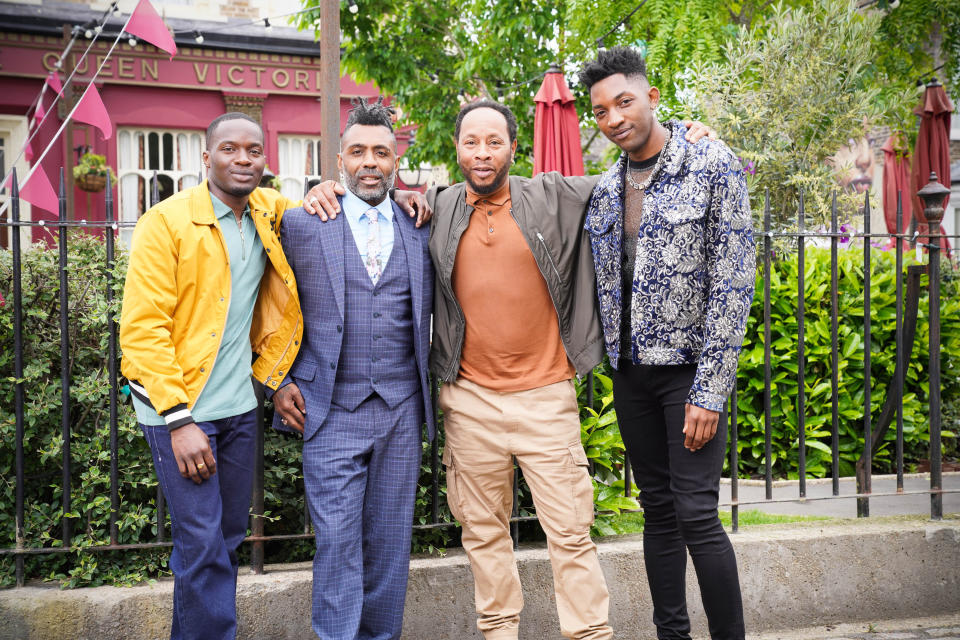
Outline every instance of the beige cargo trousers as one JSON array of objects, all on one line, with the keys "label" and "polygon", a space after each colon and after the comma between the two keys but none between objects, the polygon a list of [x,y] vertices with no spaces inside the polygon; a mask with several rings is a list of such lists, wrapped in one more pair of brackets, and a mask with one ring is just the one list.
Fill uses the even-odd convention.
[{"label": "beige cargo trousers", "polygon": [[614,637],[608,623],[608,590],[589,531],[593,521],[593,490],[581,441],[577,399],[573,381],[566,380],[538,388],[516,392],[496,392],[461,378],[440,388],[439,405],[444,414],[445,444],[443,459],[447,475],[447,496],[450,509],[462,526],[462,544],[468,556],[474,578],[477,625],[486,640],[517,640],[523,599],[509,526],[513,497],[514,456],[532,493],[538,519],[546,534],[561,631],[565,638],[599,640]]}]

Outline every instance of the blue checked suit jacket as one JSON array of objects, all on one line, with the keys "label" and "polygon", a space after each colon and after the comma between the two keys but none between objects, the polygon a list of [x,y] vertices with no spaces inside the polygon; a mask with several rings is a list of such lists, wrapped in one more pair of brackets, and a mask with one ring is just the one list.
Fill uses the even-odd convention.
[{"label": "blue checked suit jacket", "polygon": [[[343,337],[338,328],[343,326],[345,315],[345,288],[344,251],[357,251],[345,215],[341,214],[336,219],[326,222],[300,208],[286,210],[281,219],[280,232],[283,249],[296,278],[304,322],[303,343],[285,384],[292,380],[297,383],[306,404],[307,412],[303,437],[308,440],[316,433],[326,418],[330,406]],[[399,233],[394,242],[402,242],[409,270],[412,300],[414,343],[428,433],[431,441],[435,434],[435,423],[427,378],[433,291],[433,268],[428,248],[429,226],[416,228],[414,222],[396,203],[392,203]],[[290,431],[281,424],[279,413],[274,416],[273,428]]]}]

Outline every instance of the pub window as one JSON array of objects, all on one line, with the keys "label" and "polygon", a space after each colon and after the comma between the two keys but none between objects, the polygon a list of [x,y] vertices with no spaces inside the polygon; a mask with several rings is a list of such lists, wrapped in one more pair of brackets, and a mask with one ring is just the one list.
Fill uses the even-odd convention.
[{"label": "pub window", "polygon": [[[5,176],[12,166],[16,166],[18,179],[21,184],[30,170],[30,166],[20,152],[24,145],[28,134],[27,119],[22,116],[0,114],[0,181]],[[10,227],[0,226],[0,248],[9,248],[13,231]],[[20,199],[20,220],[25,221],[31,220],[31,207],[27,201]],[[10,191],[8,185],[4,184],[0,189],[0,209],[8,201]],[[29,227],[22,227],[21,232],[21,242],[25,245],[30,242],[31,234]],[[0,222],[5,222],[11,219],[9,208],[0,215]],[[36,139],[33,144],[35,150],[40,146]]]},{"label": "pub window", "polygon": [[[156,171],[159,201],[187,188],[197,185],[203,178],[202,154],[204,147],[202,131],[187,131],[148,129],[122,128],[118,132],[118,167],[120,219],[124,221],[136,221],[151,205],[152,177]],[[128,245],[132,236],[132,228],[124,228],[120,235]]]},{"label": "pub window", "polygon": [[321,141],[319,137],[312,137],[281,135],[278,138],[278,157],[277,176],[281,183],[281,191],[283,195],[292,200],[299,200],[303,197],[305,183],[314,180],[319,180],[321,172],[320,159]]}]

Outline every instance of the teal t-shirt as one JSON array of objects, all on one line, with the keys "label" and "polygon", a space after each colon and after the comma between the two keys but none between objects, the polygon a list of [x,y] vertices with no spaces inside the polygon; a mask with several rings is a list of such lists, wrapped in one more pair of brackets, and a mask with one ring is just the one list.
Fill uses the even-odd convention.
[{"label": "teal t-shirt", "polygon": [[[255,408],[257,404],[251,378],[252,351],[249,337],[255,305],[267,258],[248,207],[244,211],[239,226],[235,215],[229,207],[211,193],[211,199],[218,226],[228,249],[231,280],[231,292],[226,322],[213,368],[199,398],[190,410],[196,422],[215,420],[241,414]],[[164,425],[165,421],[151,407],[132,397],[139,423],[149,425]]]}]

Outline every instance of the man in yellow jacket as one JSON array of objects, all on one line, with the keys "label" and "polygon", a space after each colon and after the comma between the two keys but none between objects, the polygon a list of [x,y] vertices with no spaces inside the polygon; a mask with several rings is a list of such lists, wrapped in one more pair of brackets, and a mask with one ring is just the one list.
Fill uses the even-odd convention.
[{"label": "man in yellow jacket", "polygon": [[[160,202],[141,217],[134,233],[120,325],[120,343],[123,351],[122,372],[130,381],[137,417],[151,448],[155,468],[171,514],[173,546],[170,565],[175,575],[171,639],[233,639],[236,632],[235,594],[238,563],[236,549],[245,537],[253,478],[257,403],[250,372],[269,389],[276,389],[297,355],[303,326],[295,282],[276,233],[280,213],[297,205],[273,190],[257,188],[265,167],[263,133],[257,122],[241,113],[226,113],[209,124],[203,158],[209,180]],[[252,352],[259,354],[251,369]]]}]

